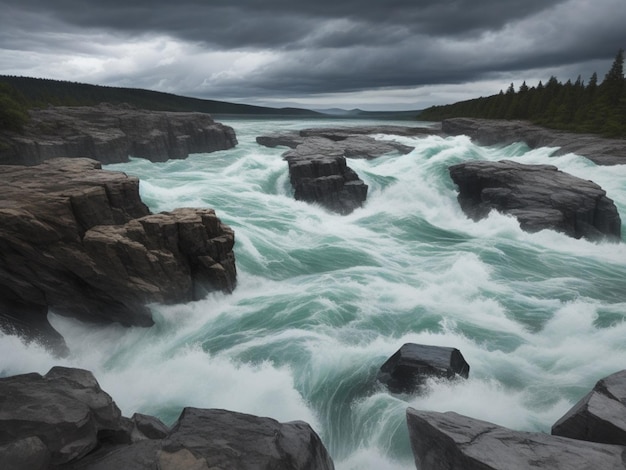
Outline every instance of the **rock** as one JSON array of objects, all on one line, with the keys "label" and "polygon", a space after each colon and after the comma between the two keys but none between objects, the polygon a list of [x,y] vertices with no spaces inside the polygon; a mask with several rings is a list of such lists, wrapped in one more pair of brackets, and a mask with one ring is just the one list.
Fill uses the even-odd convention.
[{"label": "rock", "polygon": [[46,160],[59,157],[89,157],[104,163],[126,162],[130,156],[157,161],[186,158],[190,153],[202,153],[228,149],[238,145],[234,129],[214,121],[207,113],[164,112],[135,109],[127,105],[117,106],[102,104],[98,106],[66,107],[53,107],[29,111],[30,120],[22,133],[0,132],[0,164],[17,164],[34,165]]},{"label": "rock", "polygon": [[443,413],[420,411],[408,407],[407,420],[410,440],[417,468],[427,470],[524,470],[531,469],[559,470],[622,469],[626,468],[626,449],[622,446],[585,442],[541,433],[521,432],[514,431],[483,421],[474,419],[450,412]]},{"label": "rock", "polygon": [[34,436],[16,440],[4,445],[0,445],[0,460],[3,470],[48,470],[50,463],[50,452],[46,446],[39,437]]},{"label": "rock", "polygon": [[626,369],[598,381],[592,391],[584,397],[552,426],[552,434],[555,435],[588,441],[626,446]]},{"label": "rock", "polygon": [[170,431],[170,429],[156,417],[138,413],[135,413],[131,419],[138,431],[144,436],[149,439],[161,439],[167,436]]},{"label": "rock", "polygon": [[91,373],[84,370],[54,367],[44,376],[37,374],[26,374],[0,379],[0,446],[26,449],[30,459],[44,462],[46,454],[38,442],[28,439],[36,437],[43,443],[49,452],[51,464],[58,465],[80,458],[96,447],[98,443],[98,433],[105,431],[117,431],[121,413],[109,395],[102,391]]},{"label": "rock", "polygon": [[516,142],[523,142],[531,148],[548,147],[559,147],[552,155],[559,155],[574,153],[584,156],[599,165],[609,165],[624,164],[626,160],[626,145],[623,139],[608,139],[597,135],[574,133],[549,129],[533,125],[527,122],[512,120],[493,120],[468,118],[445,119],[442,123],[442,132],[451,135],[467,135],[480,145],[506,145]]},{"label": "rock", "polygon": [[298,469],[316,470],[333,469],[334,465],[320,439],[307,423],[300,421],[285,423],[280,423],[272,419],[224,410],[204,410],[193,408],[185,408],[170,434],[162,443],[162,450],[169,453],[175,453],[185,449],[189,451],[197,458],[204,459],[210,468],[267,469],[277,470]]},{"label": "rock", "polygon": [[368,187],[351,168],[347,167],[346,158],[374,158],[393,152],[404,154],[409,153],[414,148],[395,142],[376,140],[367,134],[377,134],[416,135],[439,133],[437,129],[418,127],[384,126],[306,129],[300,131],[257,137],[257,143],[268,147],[285,146],[292,149],[283,153],[283,158],[287,161],[295,199],[320,204],[328,209],[341,214],[348,214],[360,207],[366,199]]},{"label": "rock", "polygon": [[381,366],[376,379],[384,384],[392,393],[409,393],[416,390],[428,377],[437,377],[452,378],[456,376],[468,378],[470,368],[459,350],[455,348],[423,345],[406,343]]},{"label": "rock", "polygon": [[604,239],[619,241],[621,237],[621,220],[614,202],[606,196],[606,192],[595,183],[581,179],[560,171],[556,167],[549,165],[525,165],[510,161],[491,162],[485,161],[472,161],[450,166],[449,171],[452,179],[459,188],[458,199],[462,209],[470,218],[477,220],[486,216],[492,209],[515,216],[518,220],[522,229],[532,233],[545,229],[552,229],[575,238],[583,237],[594,241]]},{"label": "rock", "polygon": [[[94,322],[118,322],[124,325],[150,326],[153,322],[146,304],[152,302],[169,303],[186,302],[203,297],[207,292],[215,290],[231,292],[236,284],[233,230],[221,223],[212,209],[181,209],[152,215],[139,197],[139,180],[119,172],[103,171],[97,161],[86,159],[53,159],[34,167],[16,166],[0,166],[0,177],[4,183],[0,188],[0,325],[7,332],[16,332],[32,339],[49,338],[51,328],[46,319],[48,308],[59,314]],[[59,337],[52,337],[47,344],[58,345]]]}]

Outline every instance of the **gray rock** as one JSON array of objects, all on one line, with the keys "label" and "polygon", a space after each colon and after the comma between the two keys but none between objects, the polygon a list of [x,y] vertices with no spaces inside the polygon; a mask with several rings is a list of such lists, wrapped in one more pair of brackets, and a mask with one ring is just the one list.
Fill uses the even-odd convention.
[{"label": "gray rock", "polygon": [[0,460],[3,470],[48,470],[50,463],[50,452],[46,446],[39,437],[34,436],[16,440],[0,446]]},{"label": "gray rock", "polygon": [[0,164],[17,164],[34,165],[51,158],[66,157],[89,157],[104,163],[127,162],[130,156],[157,161],[186,158],[190,153],[201,153],[229,149],[238,144],[233,128],[215,122],[207,113],[160,112],[136,109],[126,105],[117,106],[102,104],[98,106],[68,107],[52,107],[30,111],[30,120],[22,133],[0,132]]},{"label": "gray rock", "polygon": [[451,166],[449,170],[452,179],[459,188],[458,200],[464,212],[475,221],[484,217],[493,209],[515,216],[518,220],[522,229],[531,232],[547,229],[555,230],[576,238],[583,237],[592,240],[606,239],[618,242],[621,236],[621,220],[615,205],[602,188],[593,182],[581,179],[560,171],[556,167],[548,165],[525,165],[509,161],[492,162],[484,161],[471,161]]},{"label": "gray rock", "polygon": [[574,153],[584,156],[599,165],[609,165],[624,164],[626,160],[626,142],[622,139],[608,139],[597,135],[574,133],[549,129],[533,125],[525,121],[509,120],[493,120],[468,118],[445,119],[442,123],[442,132],[451,135],[468,135],[477,143],[481,145],[506,145],[516,142],[525,142],[530,148],[549,147],[559,147],[552,155],[562,155],[568,153]]},{"label": "gray rock", "polygon": [[588,441],[626,446],[626,369],[598,381],[592,391],[584,397],[553,425],[551,434],[561,436]]},{"label": "gray rock", "polygon": [[455,348],[434,346],[406,343],[380,367],[377,378],[383,384],[393,393],[409,393],[418,389],[428,377],[438,377],[453,378],[457,376],[464,378],[468,377],[470,368],[459,350]]},{"label": "gray rock", "polygon": [[[152,302],[170,303],[185,302],[200,298],[212,290],[233,291],[236,280],[233,231],[219,220],[212,209],[178,209],[168,213],[151,214],[139,197],[139,180],[121,173],[101,170],[99,162],[87,159],[53,159],[36,166],[0,166],[0,228],[0,326],[3,330],[24,335],[31,339],[49,336],[52,329],[45,318],[49,307],[56,313],[94,322],[118,322],[124,325],[150,326],[153,322],[146,304]],[[53,337],[48,343],[58,346],[59,338]]]},{"label": "gray rock", "polygon": [[50,453],[50,461],[52,465],[62,464],[82,457],[98,445],[98,433],[105,431],[117,431],[121,413],[109,395],[102,391],[91,373],[83,370],[54,367],[44,376],[37,374],[26,374],[0,379],[0,444],[30,448],[28,455],[37,461],[45,459],[45,453],[36,441],[23,441],[36,436],[44,444]]},{"label": "gray rock", "polygon": [[134,413],[131,419],[137,430],[142,433],[142,435],[149,439],[161,439],[167,436],[170,431],[170,429],[156,417],[138,413]]},{"label": "gray rock", "polygon": [[373,134],[390,134],[410,136],[439,133],[437,129],[418,127],[386,126],[361,126],[363,127],[305,129],[300,131],[256,137],[257,143],[268,147],[284,146],[292,148],[283,154],[283,158],[287,161],[295,199],[320,204],[328,209],[341,214],[348,214],[360,207],[366,199],[368,187],[351,168],[347,167],[346,158],[374,158],[393,152],[404,154],[409,153],[413,148],[396,142],[380,141],[369,136]]},{"label": "gray rock", "polygon": [[406,411],[410,440],[417,468],[425,470],[525,470],[532,469],[559,470],[622,469],[626,468],[626,447],[586,442],[539,433],[513,431],[487,422],[474,419],[450,412],[443,413],[420,411],[410,408]]}]

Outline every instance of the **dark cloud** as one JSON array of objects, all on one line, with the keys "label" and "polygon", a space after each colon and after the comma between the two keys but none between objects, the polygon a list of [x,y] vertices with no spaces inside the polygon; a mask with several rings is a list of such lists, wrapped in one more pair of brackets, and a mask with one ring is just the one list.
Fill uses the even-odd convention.
[{"label": "dark cloud", "polygon": [[384,0],[322,0],[302,2],[293,0],[181,0],[177,2],[156,0],[0,0],[0,70],[44,73],[40,60],[50,60],[50,74],[79,74],[84,81],[123,86],[137,86],[213,98],[305,97],[313,94],[348,93],[483,81],[518,75],[523,79],[577,69],[584,78],[591,65],[610,60],[620,47],[626,47],[626,11],[621,0],[518,0]]}]

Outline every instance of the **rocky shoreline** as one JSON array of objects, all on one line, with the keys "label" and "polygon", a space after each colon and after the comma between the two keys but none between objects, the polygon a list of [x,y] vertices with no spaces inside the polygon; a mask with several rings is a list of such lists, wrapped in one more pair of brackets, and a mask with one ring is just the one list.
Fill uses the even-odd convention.
[{"label": "rocky shoreline", "polygon": [[57,107],[29,110],[30,119],[22,132],[0,131],[0,165],[35,165],[51,158],[64,157],[89,157],[106,164],[127,162],[130,156],[158,162],[174,159],[183,159],[192,153],[204,153],[229,149],[237,145],[236,135],[233,129],[213,120],[210,115],[203,113],[162,112],[143,110],[126,105],[112,105],[104,103],[98,106]]}]

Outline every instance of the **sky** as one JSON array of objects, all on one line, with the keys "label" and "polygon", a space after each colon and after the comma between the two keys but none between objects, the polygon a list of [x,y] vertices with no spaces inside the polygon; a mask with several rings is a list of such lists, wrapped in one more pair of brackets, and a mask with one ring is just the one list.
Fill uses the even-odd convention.
[{"label": "sky", "polygon": [[315,109],[414,110],[498,93],[514,83],[516,90],[524,80],[530,87],[553,76],[564,82],[580,75],[585,82],[596,71],[601,81],[620,48],[626,48],[626,0],[158,0],[0,0],[0,74],[48,78],[101,85],[141,88],[201,98],[276,107],[294,106]]}]

